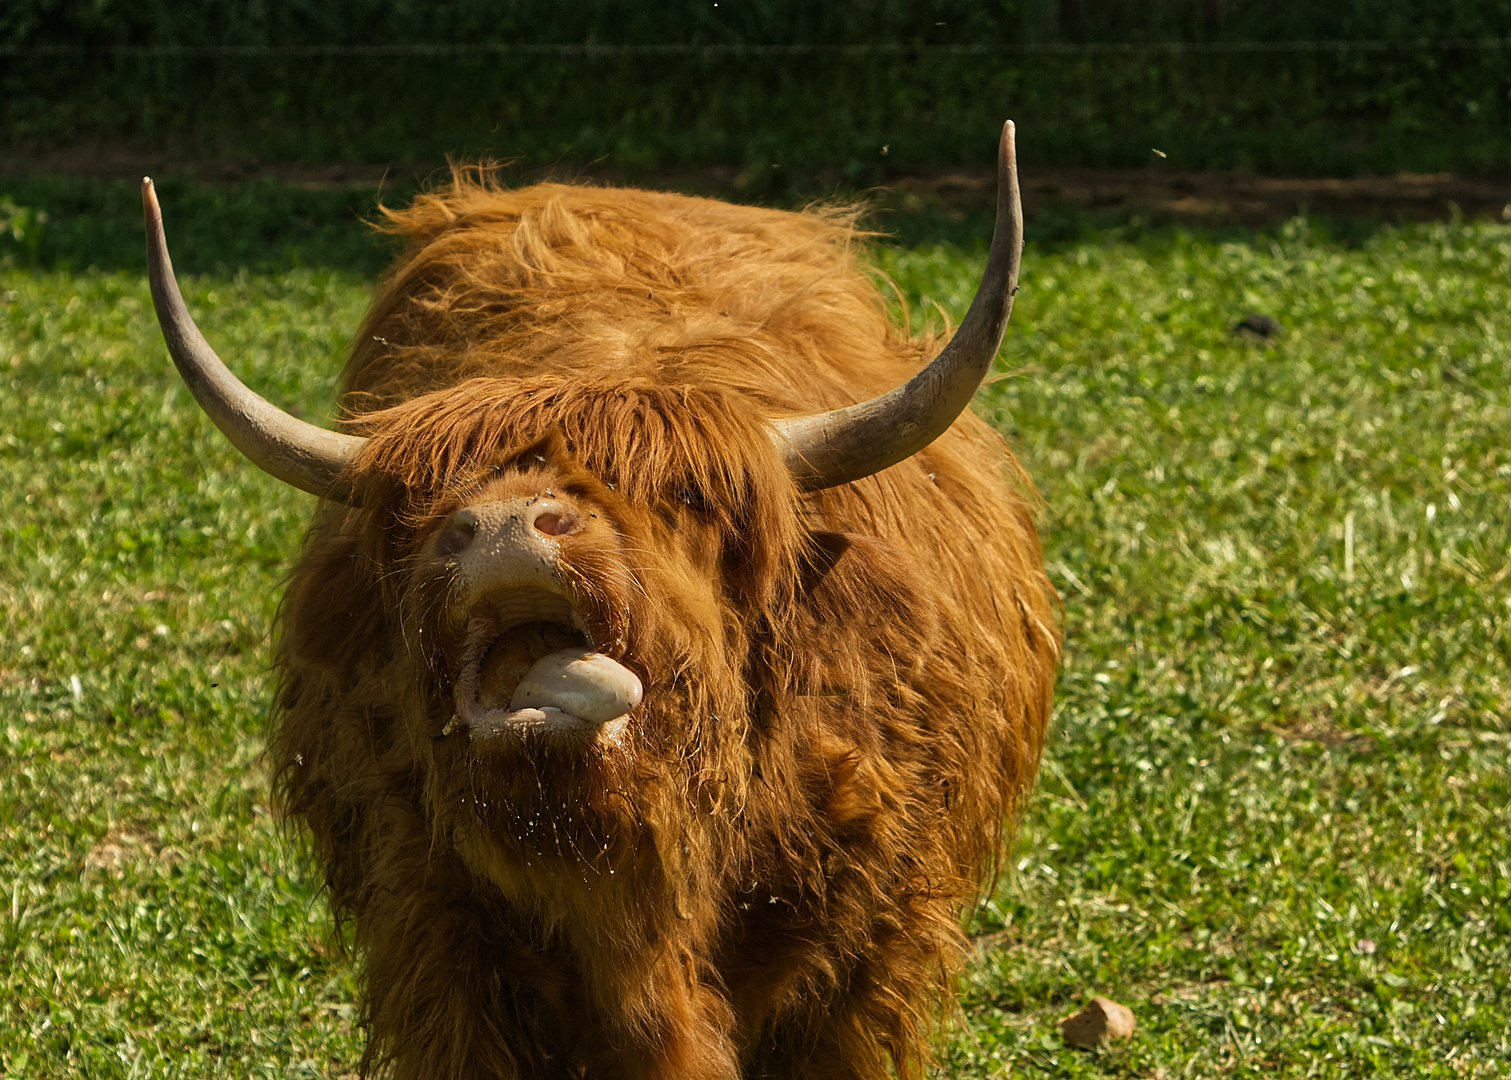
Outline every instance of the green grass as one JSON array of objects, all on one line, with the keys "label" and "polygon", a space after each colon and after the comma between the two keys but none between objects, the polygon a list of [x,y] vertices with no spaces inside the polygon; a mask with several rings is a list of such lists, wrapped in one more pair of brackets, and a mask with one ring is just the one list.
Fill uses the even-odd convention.
[{"label": "green grass", "polygon": [[[985,955],[963,982],[963,1013],[942,1049],[943,1072],[960,1076],[1495,1076],[1511,1056],[1505,1017],[1511,965],[1511,781],[1507,777],[1511,378],[1511,228],[1455,223],[1377,232],[1345,245],[1297,221],[1276,236],[1229,240],[1115,231],[1030,251],[1006,357],[1017,375],[989,386],[977,404],[1007,430],[1045,495],[1046,558],[1065,599],[1067,639],[1055,735],[1001,888],[975,918]],[[81,256],[68,268],[0,269],[0,537],[0,1065],[6,1076],[342,1076],[359,1056],[351,962],[334,942],[315,873],[269,815],[259,755],[267,695],[267,627],[312,502],[246,467],[200,416],[166,363],[139,272]],[[327,415],[343,345],[358,321],[370,282],[341,255],[328,270],[311,247],[296,266],[235,273],[202,253],[187,295],[209,336],[256,388],[312,417]],[[981,264],[976,252],[922,245],[877,254],[918,320],[939,304],[958,319]],[[1087,1053],[1063,1048],[1052,1023],[1096,991],[1130,1004],[1141,1025],[1131,1044]],[[1270,345],[1234,336],[1229,327],[1249,310],[1276,316],[1286,330]]]}]

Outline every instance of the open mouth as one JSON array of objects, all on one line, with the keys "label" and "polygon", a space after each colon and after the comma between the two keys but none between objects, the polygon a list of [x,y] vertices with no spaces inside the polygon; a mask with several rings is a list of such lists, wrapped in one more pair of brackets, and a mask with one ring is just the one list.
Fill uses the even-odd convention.
[{"label": "open mouth", "polygon": [[487,739],[507,733],[524,734],[532,731],[580,737],[615,736],[627,726],[629,714],[642,699],[640,678],[612,658],[596,651],[583,620],[565,597],[541,588],[512,588],[492,593],[476,603],[469,614],[455,693],[456,717],[468,726],[471,740]]}]

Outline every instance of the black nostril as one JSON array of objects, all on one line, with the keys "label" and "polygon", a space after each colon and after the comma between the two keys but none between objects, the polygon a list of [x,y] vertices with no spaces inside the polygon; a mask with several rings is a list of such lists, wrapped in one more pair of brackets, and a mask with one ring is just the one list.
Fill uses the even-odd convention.
[{"label": "black nostril", "polygon": [[436,548],[439,554],[448,556],[457,554],[469,546],[477,533],[477,517],[470,509],[465,508],[454,513],[437,537]]}]

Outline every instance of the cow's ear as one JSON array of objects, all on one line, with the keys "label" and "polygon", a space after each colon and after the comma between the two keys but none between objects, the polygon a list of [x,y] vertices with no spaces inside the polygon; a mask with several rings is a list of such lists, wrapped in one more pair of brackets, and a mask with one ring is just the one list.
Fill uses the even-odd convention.
[{"label": "cow's ear", "polygon": [[850,534],[839,532],[817,531],[809,534],[810,544],[802,563],[802,588],[805,593],[819,583],[834,567],[845,554],[854,542]]},{"label": "cow's ear", "polygon": [[798,693],[851,693],[864,683],[870,691],[886,693],[885,686],[912,678],[912,667],[922,663],[935,647],[939,617],[933,597],[943,595],[929,568],[913,565],[887,540],[860,534],[821,531],[810,533],[791,620],[785,628],[794,647],[785,649],[786,683]]}]

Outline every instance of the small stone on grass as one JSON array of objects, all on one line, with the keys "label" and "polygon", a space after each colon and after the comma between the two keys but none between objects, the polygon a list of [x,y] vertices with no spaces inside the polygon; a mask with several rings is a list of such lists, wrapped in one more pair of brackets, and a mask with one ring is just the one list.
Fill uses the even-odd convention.
[{"label": "small stone on grass", "polygon": [[1132,1035],[1135,1027],[1134,1015],[1128,1007],[1096,994],[1081,1011],[1067,1016],[1056,1022],[1067,1044],[1078,1047],[1094,1047],[1108,1039],[1124,1039]]}]

